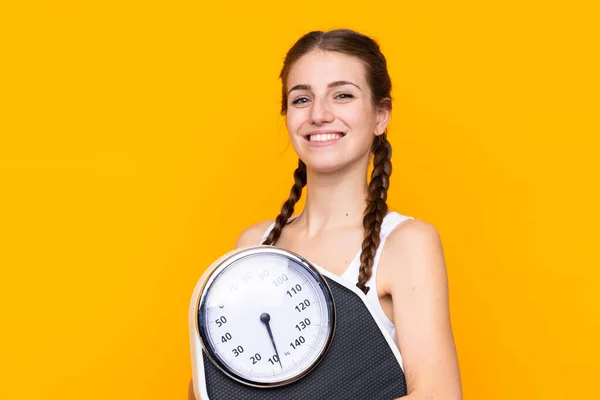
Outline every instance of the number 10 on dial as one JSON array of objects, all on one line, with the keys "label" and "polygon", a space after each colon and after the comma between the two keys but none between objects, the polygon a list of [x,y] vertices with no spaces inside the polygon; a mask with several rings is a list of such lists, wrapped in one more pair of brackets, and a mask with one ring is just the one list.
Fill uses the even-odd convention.
[{"label": "number 10 on dial", "polygon": [[211,266],[212,271],[203,285],[198,304],[197,328],[205,354],[216,366],[233,379],[252,386],[265,387],[281,386],[298,380],[310,372],[324,356],[332,340],[335,326],[335,310],[332,296],[326,281],[314,266],[297,254],[271,246],[258,246],[231,252],[229,256]]}]

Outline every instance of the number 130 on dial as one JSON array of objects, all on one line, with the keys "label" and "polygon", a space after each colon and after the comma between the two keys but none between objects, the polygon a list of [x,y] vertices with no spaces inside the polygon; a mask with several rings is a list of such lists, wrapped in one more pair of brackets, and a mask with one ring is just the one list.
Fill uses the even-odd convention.
[{"label": "number 130 on dial", "polygon": [[230,256],[215,263],[201,290],[198,305],[197,327],[204,352],[216,366],[233,379],[252,386],[265,387],[281,386],[298,380],[310,372],[324,356],[332,340],[335,326],[335,309],[329,285],[315,267],[297,254],[271,246],[258,246],[232,252]]}]

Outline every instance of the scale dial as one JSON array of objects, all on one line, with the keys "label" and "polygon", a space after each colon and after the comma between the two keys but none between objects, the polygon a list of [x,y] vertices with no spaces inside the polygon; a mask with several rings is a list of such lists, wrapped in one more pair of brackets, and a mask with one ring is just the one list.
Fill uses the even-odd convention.
[{"label": "scale dial", "polygon": [[295,381],[306,375],[322,359],[332,340],[335,324],[335,311],[332,296],[326,281],[314,266],[297,254],[271,246],[259,246],[231,252],[229,256],[215,263],[202,288],[198,306],[197,328],[205,353],[215,365],[232,378],[249,385],[261,387],[281,386]]}]

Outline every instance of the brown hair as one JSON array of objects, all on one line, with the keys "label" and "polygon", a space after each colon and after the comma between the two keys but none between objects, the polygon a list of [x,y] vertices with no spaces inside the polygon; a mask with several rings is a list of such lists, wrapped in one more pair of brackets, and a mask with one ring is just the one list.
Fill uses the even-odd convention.
[{"label": "brown hair", "polygon": [[[282,82],[282,91],[281,114],[285,115],[287,111],[287,77],[293,64],[304,55],[313,50],[333,51],[357,57],[362,60],[365,68],[366,78],[372,93],[372,102],[375,107],[386,107],[391,110],[391,81],[388,73],[386,60],[377,43],[369,37],[349,29],[339,29],[326,32],[313,31],[300,38],[287,53],[280,75]],[[380,232],[382,221],[388,211],[387,202],[387,191],[389,187],[389,179],[392,171],[391,158],[392,149],[386,132],[375,137],[371,149],[373,156],[373,170],[368,188],[367,205],[364,213],[363,222],[365,233],[361,251],[359,277],[356,286],[366,294],[370,289],[365,285],[371,276],[375,255],[380,242]],[[289,198],[285,201],[270,233],[263,243],[265,245],[275,245],[294,210],[295,205],[301,196],[303,187],[307,184],[306,165],[300,159],[294,174],[294,182]]]}]

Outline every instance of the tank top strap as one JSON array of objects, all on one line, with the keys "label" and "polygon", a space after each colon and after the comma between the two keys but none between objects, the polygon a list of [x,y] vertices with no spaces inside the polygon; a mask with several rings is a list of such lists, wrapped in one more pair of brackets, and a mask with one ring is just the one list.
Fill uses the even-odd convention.
[{"label": "tank top strap", "polygon": [[385,242],[390,233],[399,225],[403,222],[410,219],[415,219],[412,217],[403,215],[398,213],[399,212],[391,211],[383,220],[380,232],[380,243],[377,249],[372,269],[372,274],[366,286],[375,286],[375,279],[376,273],[381,255],[382,254]]},{"label": "tank top strap", "polygon": [[[272,222],[262,236],[260,242],[257,244],[261,245],[266,239],[274,227],[275,226],[275,222]],[[299,213],[298,215],[293,216],[288,219],[288,223],[298,217]]]},{"label": "tank top strap", "polygon": [[266,239],[273,228],[274,228],[275,222],[274,222],[270,224],[270,225],[264,233],[261,238],[259,243],[257,244],[261,245]]},{"label": "tank top strap", "polygon": [[[383,220],[380,232],[380,243],[377,249],[373,264],[371,278],[365,283],[370,289],[366,296],[374,308],[375,313],[383,323],[394,342],[397,344],[396,331],[395,326],[387,316],[384,311],[379,300],[377,287],[376,283],[377,279],[377,271],[382,252],[387,238],[394,229],[403,222],[410,219],[414,219],[413,217],[405,216],[396,212],[389,212]],[[356,281],[358,277],[358,264],[357,266],[354,281]]]}]

